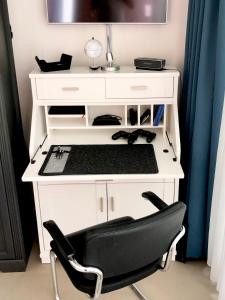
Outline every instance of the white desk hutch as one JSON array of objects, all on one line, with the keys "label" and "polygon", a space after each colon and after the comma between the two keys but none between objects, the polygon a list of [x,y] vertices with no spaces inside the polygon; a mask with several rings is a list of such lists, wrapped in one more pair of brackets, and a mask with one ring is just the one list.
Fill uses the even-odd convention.
[{"label": "white desk hutch", "polygon": [[[91,71],[86,67],[75,67],[68,71],[64,71],[45,73],[38,71],[33,71],[30,75],[33,99],[33,107],[30,146],[30,155],[31,161],[23,176],[23,181],[32,181],[34,190],[40,249],[40,256],[43,263],[49,263],[50,237],[42,225],[44,221],[51,219],[55,220],[65,234],[105,221],[124,216],[130,216],[138,218],[155,212],[155,208],[147,201],[141,197],[142,192],[152,191],[169,204],[178,200],[179,179],[184,177],[180,162],[180,144],[178,118],[177,99],[179,75],[179,71],[160,71],[162,72],[137,70],[133,67],[122,67],[119,72],[107,73],[100,71]],[[46,157],[45,153],[51,145],[86,144],[123,144],[128,142],[124,139],[112,140],[111,135],[120,130],[131,131],[141,128],[155,132],[157,136],[152,143],[155,151],[159,172],[155,174],[115,175],[74,175],[40,176],[38,173]],[[52,115],[48,113],[50,106],[79,106],[85,106],[85,113],[83,117],[75,115]],[[122,116],[121,126],[91,126],[95,117],[104,114],[112,114]],[[154,106],[164,104],[164,116],[159,126],[153,126]],[[130,108],[136,109],[138,113],[138,120],[137,125],[131,126],[128,113]],[[147,124],[140,125],[140,116],[148,107],[151,111],[151,117]],[[145,139],[139,138],[137,143],[146,143]]]}]

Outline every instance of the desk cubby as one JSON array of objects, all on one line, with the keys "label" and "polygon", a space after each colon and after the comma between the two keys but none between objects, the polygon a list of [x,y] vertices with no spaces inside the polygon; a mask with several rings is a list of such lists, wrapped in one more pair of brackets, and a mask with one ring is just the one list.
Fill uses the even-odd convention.
[{"label": "desk cubby", "polygon": [[[29,181],[33,182],[41,261],[49,264],[50,237],[43,227],[43,221],[50,219],[55,220],[65,234],[99,223],[119,217],[128,216],[139,218],[155,212],[155,208],[141,198],[141,193],[151,190],[169,204],[178,200],[179,179],[184,176],[180,163],[180,146],[177,99],[179,72],[166,70],[161,72],[141,70],[137,70],[133,67],[122,67],[119,72],[110,73],[99,71],[91,71],[86,67],[75,67],[69,70],[45,73],[35,70],[30,75],[33,99],[33,105],[31,131],[29,152],[31,161],[22,177],[23,181]],[[131,132],[137,129],[142,129],[154,132],[156,136],[152,142],[159,172],[155,174],[99,174],[43,176],[39,175],[39,171],[44,162],[47,153],[52,145],[88,145],[123,144],[127,143],[127,139],[112,140],[112,135],[120,130]],[[95,117],[105,114],[117,115],[121,117],[121,125],[115,126],[92,126]],[[129,112],[132,107],[137,113],[137,124],[131,125]],[[140,118],[148,108],[151,116],[142,124]],[[160,105],[163,106],[163,112],[156,125],[155,118]],[[135,143],[140,144],[146,144],[146,138],[140,136]],[[77,107],[83,107],[80,113],[77,112]]]},{"label": "desk cubby", "polygon": [[[102,130],[111,128],[121,130],[142,128],[143,129],[149,129],[153,130],[157,128],[162,130],[163,135],[165,135],[166,129],[167,111],[167,107],[169,104],[162,103],[156,105],[152,104],[150,99],[148,104],[135,104],[131,105],[123,104],[105,105],[101,104],[95,105],[84,105],[84,114],[63,114],[65,113],[49,114],[50,106],[45,106],[45,117],[47,130],[50,135],[52,130],[71,130],[76,129],[78,130],[85,129],[93,130],[101,128]],[[120,121],[121,125],[93,126],[93,122],[95,118],[102,115],[115,115],[120,117],[122,119]],[[158,125],[154,126],[154,121],[157,110],[160,105],[164,105],[164,110],[160,121]],[[135,124],[131,126],[130,113],[130,109],[133,109],[137,115],[137,119]],[[148,119],[141,125],[141,116],[147,109],[150,111],[150,115]],[[74,108],[78,107],[76,105],[72,106],[70,105],[69,107]]]}]

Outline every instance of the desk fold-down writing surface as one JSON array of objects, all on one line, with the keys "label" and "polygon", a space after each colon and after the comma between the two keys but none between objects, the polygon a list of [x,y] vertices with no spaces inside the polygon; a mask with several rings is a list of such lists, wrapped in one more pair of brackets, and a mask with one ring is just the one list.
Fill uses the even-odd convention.
[{"label": "desk fold-down writing surface", "polygon": [[[62,182],[66,180],[71,182],[75,181],[118,180],[173,180],[174,178],[179,179],[184,177],[183,171],[179,161],[173,161],[174,154],[168,140],[163,138],[162,136],[158,135],[152,143],[154,150],[156,160],[157,164],[158,172],[154,173],[139,173],[135,172],[134,174],[123,173],[107,174],[102,173],[96,174],[72,174],[63,175],[61,174],[44,176],[38,174],[47,156],[42,153],[48,153],[52,145],[61,145],[65,147],[71,146],[69,143],[62,145],[62,138],[56,139],[47,139],[35,156],[35,163],[30,163],[22,177],[23,181],[46,182],[51,181]],[[100,145],[98,146],[116,146],[121,145],[128,146],[125,140],[118,141],[114,141],[113,145],[111,140],[108,138],[103,140],[105,142],[104,145]],[[143,141],[139,140],[143,142],[142,144],[135,144],[131,146],[150,146]],[[88,146],[85,143],[86,139],[79,137],[82,142],[83,142],[82,146]],[[162,152],[164,149],[168,149],[167,153]],[[143,156],[141,151],[139,159]],[[67,140],[64,134],[64,140]]]}]

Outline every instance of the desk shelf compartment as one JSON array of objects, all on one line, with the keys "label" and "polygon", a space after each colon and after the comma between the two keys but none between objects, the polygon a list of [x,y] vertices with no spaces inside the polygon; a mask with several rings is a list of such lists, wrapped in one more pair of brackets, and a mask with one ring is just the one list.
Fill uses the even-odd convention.
[{"label": "desk shelf compartment", "polygon": [[51,129],[80,129],[84,127],[86,127],[86,119],[85,117],[81,118],[65,117],[67,118],[58,118],[56,119],[52,118],[48,120],[48,128]]},{"label": "desk shelf compartment", "polygon": [[[150,104],[132,105],[128,105],[126,110],[127,120],[126,127],[129,128],[136,128],[134,127],[141,128],[152,128],[150,129],[156,128],[160,128],[166,130],[166,122],[167,108],[167,104],[161,103],[159,104]],[[131,122],[130,109],[134,109],[132,110],[137,113],[137,121],[135,125],[131,125]],[[142,123],[141,116],[148,110],[150,111],[150,115],[146,120],[146,121]],[[158,115],[159,121],[160,122],[156,122],[156,119],[158,111],[161,106],[161,114],[160,118]]]},{"label": "desk shelf compartment", "polygon": [[[108,105],[104,106],[100,105],[97,105],[93,106],[88,106],[88,128],[95,129],[102,128],[100,129],[116,128],[125,127],[126,125],[126,109],[125,111],[126,106],[122,105]],[[109,126],[111,125],[94,126],[92,125],[95,118],[103,115],[114,115],[120,117],[121,119],[120,121],[121,125],[115,125]]]},{"label": "desk shelf compartment", "polygon": [[47,127],[49,130],[54,129],[79,129],[87,126],[87,120],[86,116],[87,110],[85,106],[51,106],[45,108],[46,116],[46,121]]},{"label": "desk shelf compartment", "polygon": [[[114,129],[123,130],[140,128],[145,129],[155,129],[157,128],[163,130],[164,135],[165,134],[167,123],[166,125],[167,113],[170,112],[166,109],[169,105],[161,103],[163,104],[136,104],[128,105],[124,104],[116,105],[96,105],[74,106],[46,106],[45,108],[46,122],[48,133],[52,130],[74,130],[87,129],[91,130],[102,129]],[[92,125],[95,118],[102,115],[115,115],[121,117],[120,121],[121,125],[110,125],[94,126]],[[141,125],[141,117],[146,110],[150,110],[150,117]],[[131,125],[131,119],[130,110],[132,109],[137,119],[135,124]],[[163,110],[161,114],[160,120],[156,123],[156,118],[160,105]]]}]

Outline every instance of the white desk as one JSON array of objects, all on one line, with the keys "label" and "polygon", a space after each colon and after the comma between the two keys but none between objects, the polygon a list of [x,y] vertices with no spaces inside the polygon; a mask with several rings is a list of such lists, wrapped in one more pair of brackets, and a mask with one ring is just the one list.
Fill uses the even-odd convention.
[{"label": "white desk", "polygon": [[[179,162],[180,154],[180,146],[177,101],[177,96],[179,75],[179,71],[170,71],[154,72],[137,70],[133,67],[122,67],[119,72],[107,73],[100,71],[93,72],[84,67],[77,67],[67,71],[44,73],[34,70],[30,75],[33,98],[33,107],[30,146],[30,157],[36,162],[29,164],[23,176],[23,181],[33,181],[41,258],[43,263],[49,262],[50,237],[41,224],[48,219],[55,220],[65,234],[108,220],[127,215],[137,218],[147,215],[156,211],[152,205],[141,197],[142,192],[151,190],[169,204],[178,200],[178,193],[179,179],[183,177],[183,172]],[[67,145],[72,144],[104,144],[127,143],[122,138],[114,142],[111,138],[112,134],[120,130],[132,131],[139,128],[156,132],[157,136],[153,143],[159,171],[157,174],[89,175],[53,176],[43,176],[37,175],[46,156],[41,153],[49,150],[50,145],[55,144]],[[50,106],[78,106],[79,104],[85,106],[85,114],[82,118],[74,115],[48,115]],[[92,126],[93,120],[96,116],[109,113],[118,115],[122,117],[121,126]],[[154,110],[158,104],[165,104],[164,116],[158,127],[153,126]],[[136,109],[138,113],[138,123],[134,126],[130,125],[129,114],[130,107]],[[151,111],[151,119],[143,125],[140,124],[140,116],[148,107]],[[137,143],[145,143],[145,139],[139,138]],[[168,153],[163,152],[167,149]]]}]

